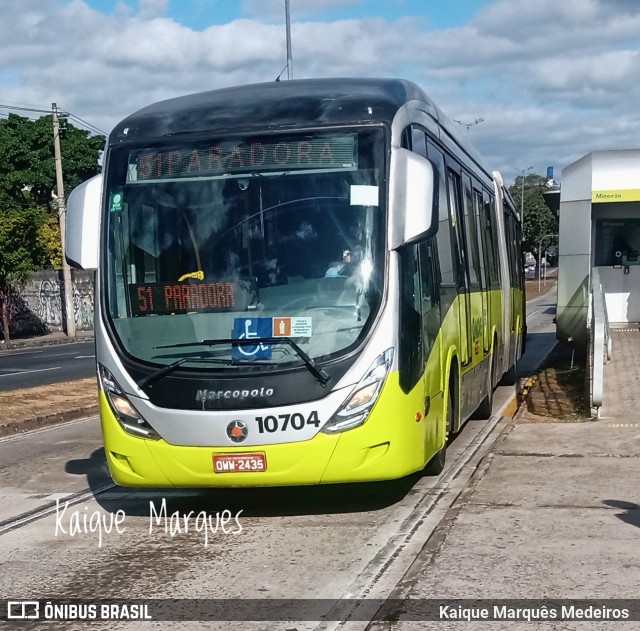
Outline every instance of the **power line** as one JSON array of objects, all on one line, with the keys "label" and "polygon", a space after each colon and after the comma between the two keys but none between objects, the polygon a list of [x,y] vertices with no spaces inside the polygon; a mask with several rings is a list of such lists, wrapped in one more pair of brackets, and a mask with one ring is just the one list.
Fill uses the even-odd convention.
[{"label": "power line", "polygon": [[71,113],[67,113],[67,117],[72,119],[78,121],[88,127],[90,131],[94,131],[101,135],[107,136],[108,134],[90,123]]},{"label": "power line", "polygon": [[39,108],[21,107],[17,106],[7,105],[0,104],[0,108],[3,108],[18,111],[24,111],[42,113],[51,114],[51,110],[37,109]]},{"label": "power line", "polygon": [[[77,116],[67,111],[59,110],[60,115],[77,121],[84,125],[88,130],[98,134],[106,136],[108,134],[99,128]],[[0,108],[18,111],[51,114],[51,110],[46,110],[38,108],[14,106],[10,105],[0,104]],[[0,115],[7,116],[3,113],[0,113]]]}]

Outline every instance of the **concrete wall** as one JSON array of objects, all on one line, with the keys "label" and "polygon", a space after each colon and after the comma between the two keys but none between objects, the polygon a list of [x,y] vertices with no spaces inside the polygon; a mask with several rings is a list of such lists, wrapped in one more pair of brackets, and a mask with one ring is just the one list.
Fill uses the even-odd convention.
[{"label": "concrete wall", "polygon": [[[63,309],[64,301],[62,279],[62,272],[58,270],[46,270],[35,273],[27,284],[10,300],[10,334],[12,338],[41,334],[64,330],[66,316]],[[94,300],[94,272],[81,270],[72,270],[74,318],[77,330],[91,330],[93,326]],[[0,333],[3,325],[0,321]]]},{"label": "concrete wall", "polygon": [[560,198],[559,223],[558,293],[557,314],[557,337],[562,341],[572,340],[577,350],[581,351],[586,350],[588,339],[587,327],[589,303],[591,256],[591,241],[592,223],[591,210],[593,153],[564,168],[562,174],[562,186]]}]

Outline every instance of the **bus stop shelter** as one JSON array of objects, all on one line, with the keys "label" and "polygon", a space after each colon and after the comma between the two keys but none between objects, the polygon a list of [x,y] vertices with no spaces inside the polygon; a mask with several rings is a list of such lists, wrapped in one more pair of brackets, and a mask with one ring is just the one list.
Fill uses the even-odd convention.
[{"label": "bus stop shelter", "polygon": [[637,330],[640,322],[640,149],[593,152],[563,169],[559,208],[559,253],[558,274],[557,339],[573,344],[577,351],[588,351],[593,307],[593,291],[602,291],[606,324],[612,328],[632,328]]}]

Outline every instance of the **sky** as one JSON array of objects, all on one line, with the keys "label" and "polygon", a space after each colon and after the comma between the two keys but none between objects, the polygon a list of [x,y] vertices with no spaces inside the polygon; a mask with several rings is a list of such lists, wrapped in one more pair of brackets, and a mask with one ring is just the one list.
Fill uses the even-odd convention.
[{"label": "sky", "polygon": [[[461,128],[483,157],[487,168],[501,171],[507,184],[524,171],[544,175],[549,165],[560,181],[562,169],[593,150],[640,148],[640,0],[289,0],[293,79],[332,77],[398,77],[415,81],[452,120],[460,121]],[[287,78],[285,0],[0,0],[0,116],[5,116],[15,107],[49,111],[53,102],[76,117],[71,122],[108,133],[118,121],[155,100],[235,85]],[[17,113],[37,118],[41,113],[13,109]]]}]

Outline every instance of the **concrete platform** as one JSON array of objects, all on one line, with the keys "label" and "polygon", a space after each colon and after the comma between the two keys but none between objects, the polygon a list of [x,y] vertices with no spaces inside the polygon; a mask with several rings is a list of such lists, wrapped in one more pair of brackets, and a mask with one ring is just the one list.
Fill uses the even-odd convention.
[{"label": "concrete platform", "polygon": [[[532,621],[526,628],[541,629],[640,629],[640,600],[636,600],[640,575],[640,375],[640,332],[614,333],[614,358],[605,368],[605,388],[601,418],[579,422],[526,422],[518,417],[505,419],[502,433],[464,491],[421,552],[393,599],[434,599],[454,603],[455,599],[477,599],[476,607],[490,606],[496,599],[524,599],[532,609],[551,598],[559,602],[585,598],[601,607],[629,599],[633,621],[581,620]],[[469,621],[402,620],[402,611],[398,611],[399,621],[386,627],[403,631],[433,629],[468,629]],[[482,621],[482,629],[511,629],[514,621]]]}]

